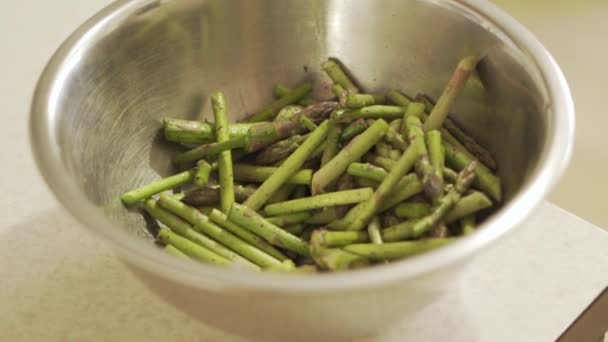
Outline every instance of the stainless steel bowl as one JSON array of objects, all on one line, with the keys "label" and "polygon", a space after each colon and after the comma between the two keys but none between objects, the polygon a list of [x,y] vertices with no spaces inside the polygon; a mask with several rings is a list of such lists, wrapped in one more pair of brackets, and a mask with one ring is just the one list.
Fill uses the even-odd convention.
[{"label": "stainless steel bowl", "polygon": [[[331,339],[373,334],[420,309],[449,288],[468,260],[526,219],[560,177],[571,155],[574,125],[572,98],[560,69],[540,43],[514,19],[484,0],[345,0],[283,1],[259,0],[134,0],[116,2],[82,25],[55,53],[38,82],[31,110],[32,149],[43,176],[60,201],[83,225],[116,248],[119,254],[145,282],[167,300],[208,323],[237,334],[265,338]],[[478,69],[484,90],[466,91],[454,110],[454,118],[496,155],[506,194],[506,203],[474,234],[440,250],[403,261],[358,271],[318,276],[285,276],[221,269],[182,262],[162,253],[152,243],[141,214],[124,209],[117,198],[123,191],[172,173],[168,155],[173,149],[161,141],[159,118],[166,116],[194,119],[210,115],[209,93],[220,89],[226,93],[232,119],[258,109],[271,99],[271,88],[277,81],[291,85],[313,79],[318,96],[328,96],[328,82],[318,64],[329,56],[340,58],[369,92],[380,92],[394,87],[411,94],[421,91],[438,97],[459,58],[472,51],[484,51],[488,54]]]}]

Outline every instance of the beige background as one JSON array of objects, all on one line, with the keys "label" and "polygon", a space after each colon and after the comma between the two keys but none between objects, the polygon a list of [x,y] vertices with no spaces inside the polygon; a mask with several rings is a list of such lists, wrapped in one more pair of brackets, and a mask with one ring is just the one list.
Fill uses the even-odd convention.
[{"label": "beige background", "polygon": [[530,29],[541,41],[553,55],[563,70],[568,80],[575,100],[577,125],[574,153],[570,168],[550,199],[560,206],[604,228],[608,228],[608,212],[603,197],[608,191],[608,184],[606,177],[608,170],[608,150],[604,150],[608,117],[606,110],[607,88],[604,84],[608,77],[608,1],[601,0],[493,0],[496,4],[508,12]]}]

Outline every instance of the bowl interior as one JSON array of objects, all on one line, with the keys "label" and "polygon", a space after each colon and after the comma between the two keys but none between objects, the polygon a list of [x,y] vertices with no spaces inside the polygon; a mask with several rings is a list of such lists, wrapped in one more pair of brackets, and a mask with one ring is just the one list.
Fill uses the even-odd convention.
[{"label": "bowl interior", "polygon": [[230,117],[234,120],[259,109],[272,100],[272,88],[277,82],[293,86],[305,80],[313,81],[317,98],[329,98],[329,81],[320,68],[320,63],[329,57],[339,58],[368,93],[380,93],[395,87],[412,96],[420,92],[438,98],[459,59],[476,50],[488,54],[478,68],[478,82],[470,82],[454,108],[452,117],[493,153],[498,163],[507,202],[530,182],[530,176],[540,165],[548,131],[552,125],[546,89],[535,62],[506,36],[464,5],[453,2],[385,0],[381,1],[289,1],[249,0],[176,1],[132,1],[111,17],[96,22],[76,41],[58,67],[60,80],[53,84],[48,100],[53,119],[49,128],[54,139],[51,143],[60,153],[65,173],[91,203],[114,223],[109,229],[125,230],[135,236],[151,239],[141,214],[124,208],[118,198],[124,192],[175,172],[169,156],[180,148],[163,142],[159,121],[164,117],[199,119],[211,116],[209,93],[220,90],[226,93]]}]

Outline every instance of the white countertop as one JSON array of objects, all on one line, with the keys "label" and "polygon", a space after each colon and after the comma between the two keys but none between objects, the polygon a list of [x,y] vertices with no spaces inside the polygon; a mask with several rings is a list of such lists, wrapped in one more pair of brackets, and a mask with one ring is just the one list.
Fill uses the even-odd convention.
[{"label": "white countertop", "polygon": [[[58,204],[44,185],[36,170],[30,153],[27,126],[28,103],[34,83],[50,54],[75,27],[109,1],[103,0],[42,2],[30,0],[13,3],[0,14],[0,36],[2,43],[2,81],[0,85],[3,109],[4,128],[0,138],[3,149],[0,160],[3,170],[0,185],[4,195],[0,199],[0,280],[0,341],[64,341],[68,340],[121,341],[147,340],[152,341],[219,341],[240,340],[195,321],[157,298],[126,269],[107,246],[87,234]],[[417,317],[388,332],[383,341],[419,340],[464,341],[553,341],[608,283],[608,273],[591,271],[608,269],[608,234],[592,225],[550,204],[544,204],[530,221],[495,247],[476,258],[459,284],[455,284],[454,291],[427,308]]]}]

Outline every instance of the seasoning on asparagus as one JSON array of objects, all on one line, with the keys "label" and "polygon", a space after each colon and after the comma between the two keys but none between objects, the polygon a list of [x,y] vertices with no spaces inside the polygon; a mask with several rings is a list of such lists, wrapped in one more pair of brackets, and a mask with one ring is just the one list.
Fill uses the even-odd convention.
[{"label": "seasoning on asparagus", "polygon": [[323,229],[318,229],[312,232],[311,241],[315,244],[326,247],[340,247],[355,243],[359,243],[366,242],[370,241],[367,232],[359,231],[331,231]]},{"label": "seasoning on asparagus", "polygon": [[305,116],[314,121],[321,121],[327,118],[337,107],[339,103],[332,101],[327,101],[323,102],[319,102],[305,108],[288,119],[274,121],[256,125],[252,127],[248,130],[247,140],[244,149],[249,152],[254,152],[283,139],[287,138],[293,135],[305,132],[306,130],[299,120],[300,116]]},{"label": "seasoning on asparagus", "polygon": [[195,243],[181,236],[174,233],[168,229],[164,228],[159,230],[157,237],[157,240],[161,243],[167,246],[171,246],[174,248],[165,248],[166,251],[174,255],[178,255],[182,256],[206,263],[224,266],[232,263],[229,260],[198,244]]},{"label": "seasoning on asparagus", "polygon": [[[212,142],[216,140],[216,135],[213,127],[210,123],[191,120],[185,120],[170,118],[165,118],[162,120],[164,128],[164,136],[167,141],[185,144],[203,144]],[[242,123],[231,123],[229,126],[229,135],[231,139],[241,137],[245,137],[249,128],[256,124]]]},{"label": "seasoning on asparagus", "polygon": [[389,121],[397,119],[402,118],[406,110],[406,108],[398,106],[382,105],[374,105],[350,110],[344,112],[341,116],[337,118],[339,122],[349,122],[355,119],[363,118],[366,119],[381,119]]},{"label": "seasoning on asparagus", "polygon": [[270,243],[274,245],[296,253],[299,255],[308,256],[310,255],[307,243],[296,236],[285,231],[269,222],[253,210],[244,205],[234,203],[228,216],[230,220],[260,236]]},{"label": "seasoning on asparagus", "polygon": [[282,227],[286,226],[300,223],[305,222],[312,217],[312,213],[309,211],[302,211],[300,212],[287,214],[275,216],[266,217],[267,221],[277,226]]},{"label": "seasoning on asparagus", "polygon": [[292,117],[303,109],[303,107],[299,105],[290,105],[281,109],[275,118],[275,121],[286,120]]},{"label": "seasoning on asparagus", "polygon": [[472,162],[460,172],[455,184],[453,188],[436,203],[438,203],[430,214],[416,221],[407,221],[399,225],[387,228],[383,230],[383,237],[384,241],[395,241],[407,238],[418,238],[430,230],[444,218],[446,214],[450,211],[468,188],[475,177],[476,162]]},{"label": "seasoning on asparagus", "polygon": [[229,220],[227,215],[216,209],[212,209],[209,214],[209,218],[218,225],[231,232],[253,246],[282,262],[289,259],[281,252],[266,241],[248,230],[230,221]]},{"label": "seasoning on asparagus", "polygon": [[259,269],[259,267],[218,242],[214,240],[194,229],[194,227],[179,217],[159,206],[156,200],[149,199],[145,203],[144,208],[147,213],[168,227],[174,232],[187,239],[197,244],[210,250],[228,260],[253,269]]},{"label": "seasoning on asparagus", "polygon": [[344,141],[349,140],[358,135],[364,131],[370,126],[368,122],[364,119],[357,119],[346,125],[340,137],[340,140]]},{"label": "seasoning on asparagus", "polygon": [[[204,188],[199,188],[186,192],[184,196],[181,200],[187,204],[196,207],[200,207],[214,205],[218,204],[220,201],[220,189],[217,187],[202,187]],[[243,202],[247,198],[255,191],[256,187],[252,185],[244,186],[236,183],[234,188],[235,200],[238,202]]]},{"label": "seasoning on asparagus", "polygon": [[265,214],[270,216],[290,214],[298,212],[333,206],[358,203],[366,200],[372,196],[374,192],[371,188],[363,188],[361,189],[356,189],[326,193],[298,199],[272,204],[265,207],[264,210]]},{"label": "seasoning on asparagus", "polygon": [[425,137],[422,128],[422,124],[419,118],[415,116],[409,116],[405,118],[405,123],[407,128],[410,145],[415,147],[418,151],[418,159],[416,162],[416,171],[423,183],[425,192],[431,200],[436,201],[438,197],[442,195],[443,187],[442,179],[438,176],[430,162],[425,141]]},{"label": "seasoning on asparagus", "polygon": [[[311,153],[323,142],[327,135],[328,125],[327,119],[313,132],[310,135],[294,153],[287,158],[274,174],[271,175],[243,204],[254,210],[260,209],[272,195],[276,191],[291,177],[298,171]],[[313,185],[314,183],[314,175],[313,177]]]},{"label": "seasoning on asparagus", "polygon": [[[488,168],[479,163],[475,170],[476,177],[474,183],[475,187],[487,194],[493,199],[498,202],[500,202],[502,198],[502,191],[500,178],[493,174]],[[458,150],[452,145],[444,141],[443,145],[444,145],[445,156],[447,163],[459,170],[461,170],[471,163],[475,159],[472,159],[466,154]]]},{"label": "seasoning on asparagus", "polygon": [[[220,188],[220,198],[221,208],[224,213],[227,213],[235,199],[234,190],[233,165],[231,151],[228,149],[219,153],[218,158],[218,168]],[[218,144],[227,143],[229,139],[226,98],[223,93],[218,92],[211,95],[211,100],[214,114],[215,128]]]},{"label": "seasoning on asparagus", "polygon": [[381,139],[388,128],[388,124],[382,119],[376,121],[370,127],[354,139],[347,145],[332,159],[315,173],[313,176],[311,188],[313,194],[318,194],[324,192],[325,188],[336,180],[343,173],[344,173],[350,164],[358,160]]},{"label": "seasoning on asparagus", "polygon": [[323,166],[339,153],[340,146],[339,146],[341,131],[342,133],[341,125],[337,124],[334,120],[330,120],[329,125],[328,132],[325,149],[321,158],[321,166]]},{"label": "seasoning on asparagus", "polygon": [[364,94],[350,94],[346,96],[345,106],[349,108],[358,108],[375,105],[385,103],[385,97],[380,95]]},{"label": "seasoning on asparagus", "polygon": [[164,208],[185,220],[202,233],[214,239],[238,254],[259,266],[264,268],[272,266],[278,266],[280,261],[260,250],[228,231],[213,223],[208,217],[192,207],[190,207],[169,195],[165,194],[160,194],[159,204]]},{"label": "seasoning on asparagus", "polygon": [[271,165],[289,156],[292,152],[296,150],[305,139],[307,137],[300,135],[296,135],[277,142],[263,149],[257,154],[256,159],[256,164],[261,165]]}]

